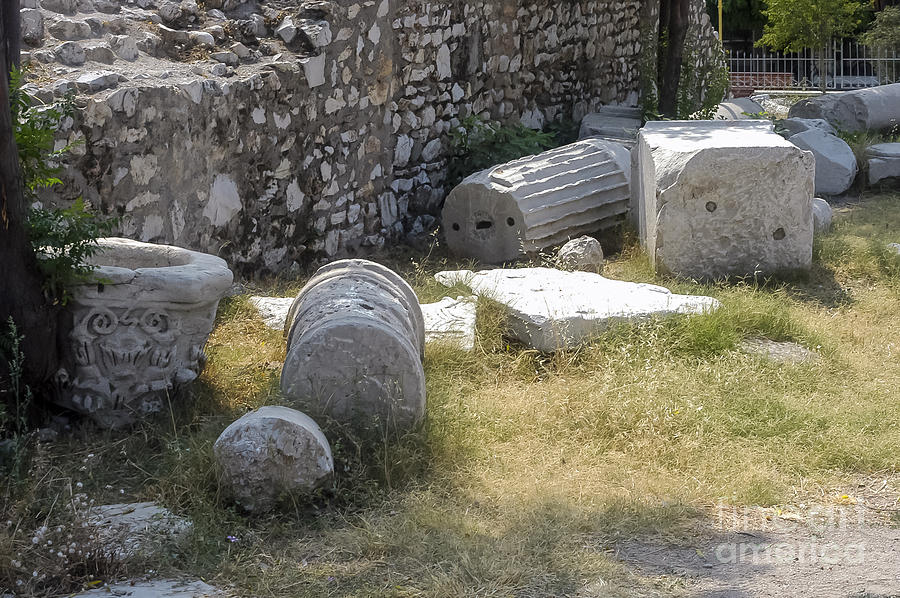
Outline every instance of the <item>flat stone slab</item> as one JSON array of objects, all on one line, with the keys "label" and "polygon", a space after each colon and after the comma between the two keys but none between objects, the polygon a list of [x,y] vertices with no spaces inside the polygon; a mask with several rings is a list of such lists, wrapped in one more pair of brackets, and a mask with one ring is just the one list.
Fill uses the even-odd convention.
[{"label": "flat stone slab", "polygon": [[285,323],[291,306],[295,300],[294,296],[285,298],[275,297],[251,296],[249,301],[257,310],[267,327],[280,331],[284,329]]},{"label": "flat stone slab", "polygon": [[149,581],[124,582],[102,587],[72,595],[71,598],[88,598],[116,596],[130,598],[208,598],[224,596],[224,593],[213,587],[200,581],[174,580],[147,580]]},{"label": "flat stone slab", "polygon": [[812,362],[818,360],[819,354],[797,343],[786,341],[781,342],[763,338],[750,338],[741,342],[739,346],[743,352],[761,356],[780,363],[793,364]]},{"label": "flat stone slab", "polygon": [[434,278],[448,287],[458,283],[466,284],[476,293],[495,300],[508,307],[512,317],[511,326],[514,337],[541,351],[553,351],[578,345],[606,328],[613,322],[639,320],[660,315],[705,313],[718,307],[720,303],[714,298],[702,296],[677,295],[660,286],[612,280],[597,274],[585,272],[569,272],[548,268],[524,268],[520,269],[498,269],[475,272],[464,270],[439,272]]},{"label": "flat stone slab", "polygon": [[161,542],[176,542],[192,528],[191,521],[173,514],[167,509],[153,502],[140,502],[103,505],[95,508],[91,513],[90,523],[95,526],[103,538],[115,546],[117,555],[121,558],[128,558],[159,547]]},{"label": "flat stone slab", "polygon": [[470,296],[453,298],[447,297],[435,303],[421,305],[425,323],[425,331],[426,343],[447,343],[468,351],[474,349],[476,326],[476,309],[477,297]]}]

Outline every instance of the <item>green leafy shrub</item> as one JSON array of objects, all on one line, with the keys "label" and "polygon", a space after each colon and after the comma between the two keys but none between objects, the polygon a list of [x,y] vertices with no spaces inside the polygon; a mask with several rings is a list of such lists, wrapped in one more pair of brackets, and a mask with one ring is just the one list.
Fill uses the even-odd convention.
[{"label": "green leafy shrub", "polygon": [[874,22],[869,30],[861,37],[861,41],[865,44],[875,49],[888,51],[895,50],[900,50],[900,6],[888,6],[876,15]]},{"label": "green leafy shrub", "polygon": [[450,132],[452,151],[448,171],[448,184],[451,189],[467,176],[495,165],[526,156],[536,154],[559,145],[556,138],[553,134],[530,129],[520,124],[506,125],[483,121],[473,115],[466,118],[459,127]]},{"label": "green leafy shrub", "polygon": [[[117,223],[117,219],[103,218],[88,210],[80,197],[69,208],[32,208],[28,214],[29,237],[38,259],[38,264],[44,279],[44,290],[53,301],[65,304],[69,297],[66,289],[71,285],[88,279],[93,271],[87,262],[99,249],[97,239],[111,232]],[[72,95],[67,96],[62,102],[48,106],[34,106],[27,95],[21,90],[24,80],[24,72],[13,68],[11,75],[11,107],[14,131],[22,172],[26,199],[35,200],[38,189],[48,188],[61,183],[57,175],[60,169],[59,162],[70,149],[68,145],[60,149],[54,149],[56,131],[61,121],[72,114],[74,107]]]}]

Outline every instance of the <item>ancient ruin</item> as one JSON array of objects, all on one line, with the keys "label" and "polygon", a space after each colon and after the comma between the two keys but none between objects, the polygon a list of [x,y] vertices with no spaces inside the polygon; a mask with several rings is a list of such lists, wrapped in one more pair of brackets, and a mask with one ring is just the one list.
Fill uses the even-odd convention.
[{"label": "ancient ruin", "polygon": [[287,407],[265,406],[241,417],[226,428],[217,439],[213,449],[226,492],[246,511],[259,513],[271,509],[282,495],[289,493],[306,493],[318,487],[333,474],[334,466],[330,445],[317,424],[305,414]]},{"label": "ancient ruin", "polygon": [[814,188],[815,165],[812,153],[801,150],[775,133],[769,121],[724,121],[650,122],[639,133],[634,188],[634,205],[641,241],[656,269],[681,276],[704,279],[808,269],[812,260],[813,220],[811,204]]},{"label": "ancient ruin", "polygon": [[287,319],[287,354],[281,376],[281,390],[290,403],[316,416],[323,414],[364,431],[385,428],[407,429],[421,422],[425,412],[425,381],[422,359],[424,348],[424,330],[423,317],[414,293],[404,280],[379,265],[361,260],[346,260],[321,268],[298,295]]},{"label": "ancient ruin", "polygon": [[617,225],[624,220],[630,195],[630,154],[622,145],[598,139],[587,139],[566,146],[497,166],[470,176],[454,189],[445,202],[442,215],[447,242],[454,253],[489,263],[501,263],[562,243],[585,232],[594,232]]},{"label": "ancient ruin", "polygon": [[678,314],[702,314],[718,308],[719,302],[711,297],[674,294],[660,286],[612,280],[590,272],[566,272],[549,268],[520,268],[516,269],[496,269],[473,272],[465,270],[440,272],[435,277],[440,283],[450,286],[460,283],[467,285],[475,292],[497,301],[506,306],[511,317],[512,335],[533,349],[548,352],[574,347],[589,340],[616,322],[637,321],[651,317]]},{"label": "ancient ruin", "polygon": [[[40,76],[25,91],[45,103],[75,92],[79,109],[59,128],[59,143],[78,142],[64,164],[63,186],[42,193],[43,204],[63,205],[80,195],[99,211],[124,215],[119,234],[143,241],[174,244],[221,256],[240,273],[293,272],[311,262],[373,251],[429,227],[447,194],[448,133],[469,115],[533,127],[582,117],[612,103],[635,107],[643,93],[653,95],[646,66],[656,62],[659,2],[581,0],[572,4],[503,2],[499,0],[334,2],[311,1],[282,6],[232,0],[205,3],[140,0],[135,2],[26,0],[23,6],[25,59]],[[721,60],[719,47],[701,1],[691,2],[689,71],[697,76],[689,91],[700,99],[709,65]]]},{"label": "ancient ruin", "polygon": [[146,415],[163,409],[178,387],[195,380],[205,362],[204,346],[212,329],[218,303],[232,285],[232,274],[224,260],[217,257],[176,247],[150,244],[119,238],[100,239],[101,252],[92,259],[96,278],[73,288],[67,310],[71,318],[68,349],[74,370],[60,370],[57,376],[59,404],[89,416],[104,427],[116,427],[132,423]]}]

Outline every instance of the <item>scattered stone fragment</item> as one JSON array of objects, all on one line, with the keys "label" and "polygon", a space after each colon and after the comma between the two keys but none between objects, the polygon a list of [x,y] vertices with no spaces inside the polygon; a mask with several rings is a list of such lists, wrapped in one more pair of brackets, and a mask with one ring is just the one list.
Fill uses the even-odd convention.
[{"label": "scattered stone fragment", "polygon": [[119,75],[113,72],[107,71],[91,71],[81,74],[76,81],[76,87],[81,91],[91,93],[117,86],[119,79]]},{"label": "scattered stone fragment", "polygon": [[229,493],[240,506],[249,512],[259,513],[272,509],[283,493],[309,493],[333,475],[334,467],[330,445],[317,424],[304,413],[285,407],[265,406],[240,418],[225,429],[214,444],[214,453],[222,474],[222,482]]},{"label": "scattered stone fragment", "polygon": [[78,66],[84,64],[86,57],[84,49],[78,42],[68,41],[57,47],[55,51],[55,55],[58,61],[66,65],[73,66]]},{"label": "scattered stone fragment", "polygon": [[627,150],[619,144],[595,138],[589,138],[569,145],[493,167],[467,177],[447,197],[442,212],[443,226],[448,245],[455,254],[489,263],[500,263],[559,244],[580,234],[614,226],[624,220],[630,194],[630,158]]},{"label": "scattered stone fragment", "polygon": [[832,207],[826,200],[819,198],[813,198],[812,203],[812,209],[814,221],[814,235],[826,234],[830,231],[832,222]]},{"label": "scattered stone fragment", "polygon": [[27,43],[33,45],[39,45],[44,37],[44,24],[42,14],[40,10],[31,8],[24,8],[20,10],[22,39]]},{"label": "scattered stone fragment", "polygon": [[752,338],[743,340],[740,344],[740,349],[746,353],[758,355],[779,363],[796,364],[817,361],[820,355],[797,343],[791,342],[779,342],[764,338]]},{"label": "scattered stone fragment", "polygon": [[285,43],[291,43],[296,36],[297,32],[297,29],[290,17],[286,17],[276,29],[275,32]]},{"label": "scattered stone fragment", "polygon": [[115,36],[110,38],[110,44],[112,49],[119,58],[128,61],[133,61],[137,59],[139,55],[138,45],[133,37],[125,35]]},{"label": "scattered stone fragment", "polygon": [[621,144],[629,149],[634,146],[638,130],[642,127],[642,122],[640,109],[621,106],[603,106],[597,112],[586,115],[582,120],[579,132],[579,139],[584,139],[596,137]]},{"label": "scattered stone fragment", "polygon": [[205,47],[211,47],[215,46],[215,40],[211,34],[204,31],[189,31],[189,37],[192,42],[198,45]]},{"label": "scattered stone fragment", "polygon": [[63,40],[80,40],[89,38],[92,34],[91,28],[86,22],[63,18],[56,21],[48,27],[49,33],[58,39]]},{"label": "scattered stone fragment", "polygon": [[251,53],[249,49],[243,44],[239,42],[235,42],[230,48],[231,51],[238,56],[239,59],[246,59],[250,57]]},{"label": "scattered stone fragment", "polygon": [[798,147],[812,152],[815,157],[815,193],[828,196],[840,195],[849,189],[855,179],[858,169],[856,157],[847,143],[843,140],[818,128],[812,128],[808,130],[790,137],[789,141]]},{"label": "scattered stone fragment", "polygon": [[594,237],[583,236],[567,242],[559,249],[556,258],[556,263],[559,268],[565,270],[580,270],[598,273],[603,269],[604,257],[601,245]]},{"label": "scattered stone fragment", "polygon": [[425,326],[425,337],[426,343],[442,343],[458,347],[466,351],[474,349],[476,328],[476,315],[477,297],[470,296],[453,298],[447,297],[435,303],[421,305]]},{"label": "scattered stone fragment", "polygon": [[885,179],[900,177],[900,143],[896,142],[892,143],[884,143],[878,144],[868,147],[866,151],[868,168],[868,180],[869,184],[873,185]]},{"label": "scattered stone fragment", "polygon": [[387,428],[408,429],[421,422],[425,412],[425,384],[422,356],[424,348],[424,321],[415,293],[401,277],[383,266],[364,260],[342,260],[322,267],[299,293],[287,320],[287,354],[281,376],[281,392],[294,404],[308,408],[313,413],[325,412],[334,419],[367,433]]},{"label": "scattered stone fragment", "polygon": [[97,43],[87,43],[83,44],[86,58],[87,61],[99,62],[105,64],[112,64],[115,60],[116,56],[110,46],[104,42]]},{"label": "scattered stone fragment", "polygon": [[889,249],[899,255],[900,255],[900,243],[892,243],[887,245],[888,249]]},{"label": "scattered stone fragment", "polygon": [[70,598],[107,598],[111,596],[122,596],[130,598],[217,598],[225,595],[221,591],[201,581],[171,580],[149,580],[145,581],[133,581],[114,584],[71,595]]},{"label": "scattered stone fragment", "polygon": [[521,269],[494,269],[475,273],[467,270],[439,272],[434,278],[448,287],[459,283],[467,285],[475,292],[505,305],[510,310],[512,334],[530,347],[547,352],[573,347],[589,339],[616,321],[637,320],[659,315],[704,313],[717,308],[720,302],[710,297],[672,294],[669,290],[659,286],[611,280],[597,274],[582,272],[567,272],[546,268],[525,268]]},{"label": "scattered stone fragment", "polygon": [[819,129],[825,132],[837,136],[837,132],[826,120],[822,119],[796,118],[786,118],[779,122],[778,126],[789,133],[788,137],[797,134],[802,133],[811,129]]},{"label": "scattered stone fragment", "polygon": [[715,118],[719,120],[744,120],[758,118],[760,113],[764,112],[764,108],[760,104],[748,97],[736,98],[720,103],[717,108]]},{"label": "scattered stone fragment", "polygon": [[704,279],[772,273],[809,268],[812,261],[813,219],[811,211],[815,171],[813,155],[798,148],[775,133],[770,121],[676,121],[648,123],[639,134],[635,189],[637,221],[641,243],[648,251],[652,265],[658,270],[685,277]]},{"label": "scattered stone fragment", "polygon": [[191,522],[174,514],[153,502],[102,505],[92,510],[89,521],[98,531],[105,541],[115,548],[116,555],[120,558],[130,558],[140,554],[146,554],[158,550],[164,543],[175,544],[192,528]]},{"label": "scattered stone fragment", "polygon": [[282,298],[274,297],[252,296],[249,300],[258,311],[266,326],[275,330],[284,330],[285,324],[289,310],[296,299],[293,297]]},{"label": "scattered stone fragment", "polygon": [[103,13],[110,14],[114,14],[120,12],[121,8],[120,2],[116,0],[94,0],[94,6],[97,11]]},{"label": "scattered stone fragment", "polygon": [[78,0],[41,0],[41,7],[50,11],[68,15],[75,14],[76,10],[77,10]]},{"label": "scattered stone fragment", "polygon": [[212,59],[224,64],[232,66],[236,66],[239,62],[238,56],[234,53],[230,51],[221,51],[219,52],[215,52],[210,55]]}]

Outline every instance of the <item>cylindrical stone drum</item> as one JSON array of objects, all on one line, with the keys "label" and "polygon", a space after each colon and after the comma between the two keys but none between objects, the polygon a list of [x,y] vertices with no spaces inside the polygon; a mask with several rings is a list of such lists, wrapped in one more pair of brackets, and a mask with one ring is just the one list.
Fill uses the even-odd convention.
[{"label": "cylindrical stone drum", "polygon": [[343,260],[322,267],[300,292],[289,313],[287,323],[287,354],[281,377],[281,391],[295,406],[316,413],[322,413],[362,431],[411,428],[423,420],[425,409],[425,384],[422,356],[424,344],[424,323],[416,295],[406,282],[394,272],[378,264],[362,260]]},{"label": "cylindrical stone drum", "polygon": [[470,175],[451,191],[442,210],[442,225],[448,245],[454,254],[489,263],[501,263],[560,244],[582,235],[614,226],[622,222],[628,209],[630,194],[630,155],[628,150],[617,143],[591,138],[536,155],[523,158]]}]

